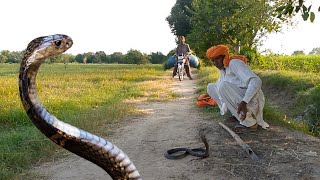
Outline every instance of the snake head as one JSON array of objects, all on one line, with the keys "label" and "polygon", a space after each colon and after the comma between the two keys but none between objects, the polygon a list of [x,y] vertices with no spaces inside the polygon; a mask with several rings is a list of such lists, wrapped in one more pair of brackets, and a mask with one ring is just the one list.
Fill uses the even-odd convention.
[{"label": "snake head", "polygon": [[56,35],[51,35],[47,36],[39,37],[33,40],[29,43],[27,48],[26,51],[24,59],[26,60],[26,64],[28,65],[35,64],[40,64],[47,58],[55,56],[60,54],[66,51],[72,46],[73,42],[71,38],[69,36],[61,34],[54,34]]}]

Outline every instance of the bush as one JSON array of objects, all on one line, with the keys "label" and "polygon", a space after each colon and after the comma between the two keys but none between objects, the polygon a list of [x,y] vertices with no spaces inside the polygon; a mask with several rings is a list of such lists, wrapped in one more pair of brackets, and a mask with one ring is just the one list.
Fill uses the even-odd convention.
[{"label": "bush", "polygon": [[252,63],[254,64],[257,61],[259,60],[261,55],[260,54],[257,50],[258,49],[254,48],[247,47],[246,46],[244,47],[240,50],[240,54],[246,56],[249,62],[249,63],[253,64]]}]

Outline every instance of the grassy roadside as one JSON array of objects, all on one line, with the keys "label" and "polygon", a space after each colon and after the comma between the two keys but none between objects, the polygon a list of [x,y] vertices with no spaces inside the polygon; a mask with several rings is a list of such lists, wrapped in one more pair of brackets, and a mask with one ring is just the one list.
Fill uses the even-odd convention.
[{"label": "grassy roadside", "polygon": [[[166,85],[170,79],[163,79],[161,76],[166,72],[162,70],[162,65],[89,65],[71,64],[67,65],[59,64],[44,64],[40,69],[37,79],[39,98],[51,114],[64,121],[78,127],[102,136],[108,136],[106,129],[108,124],[113,123],[128,115],[135,113],[134,108],[127,100],[144,97],[147,101],[162,100],[167,100],[177,96],[169,90]],[[34,127],[22,108],[18,93],[17,81],[19,64],[0,64],[0,123],[1,127],[0,136],[0,179],[13,179],[22,174],[35,163],[45,161],[57,151],[61,149],[46,138]]]},{"label": "grassy roadside", "polygon": [[[259,75],[263,82],[263,90],[266,97],[266,102],[264,110],[264,117],[266,121],[276,125],[284,126],[298,130],[314,136],[319,136],[320,130],[320,112],[318,109],[320,101],[320,79],[318,75],[314,73],[308,73],[292,71],[284,71],[254,70]],[[199,94],[206,92],[206,87],[209,82],[215,82],[219,75],[215,67],[203,67],[199,73],[200,82],[199,83],[200,88],[199,90]],[[210,107],[202,108],[206,111],[210,111],[214,114],[219,112],[216,108]]]},{"label": "grassy roadside", "polygon": [[[289,126],[302,131],[308,134],[315,136],[320,136],[320,113],[319,109],[320,101],[320,79],[317,73],[312,73],[292,71],[279,71],[259,70],[254,71],[259,75],[263,82],[263,87],[266,92],[267,103],[270,104],[266,107],[273,110],[272,112],[276,114],[282,118],[282,121],[278,120],[278,122],[285,122]],[[281,94],[277,96],[272,94]]]}]

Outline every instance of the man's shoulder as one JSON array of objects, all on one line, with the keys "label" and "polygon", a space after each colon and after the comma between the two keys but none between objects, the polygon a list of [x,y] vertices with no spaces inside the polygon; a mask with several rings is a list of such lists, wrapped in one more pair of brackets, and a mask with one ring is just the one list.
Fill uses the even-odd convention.
[{"label": "man's shoulder", "polygon": [[230,59],[229,66],[229,67],[233,69],[234,68],[241,68],[239,67],[244,68],[249,68],[246,63],[239,59],[232,59],[231,61]]},{"label": "man's shoulder", "polygon": [[229,66],[231,65],[235,65],[244,64],[245,66],[245,64],[242,60],[238,59],[232,59],[231,61],[230,59]]}]

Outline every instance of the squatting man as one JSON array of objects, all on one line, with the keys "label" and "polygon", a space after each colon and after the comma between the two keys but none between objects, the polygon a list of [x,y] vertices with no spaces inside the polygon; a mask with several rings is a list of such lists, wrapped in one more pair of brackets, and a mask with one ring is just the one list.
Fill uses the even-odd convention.
[{"label": "squatting man", "polygon": [[207,58],[218,68],[220,75],[216,83],[209,83],[207,87],[207,96],[210,96],[218,105],[221,115],[223,115],[229,110],[233,117],[229,117],[239,121],[240,125],[235,126],[233,129],[236,133],[241,133],[245,131],[255,131],[260,126],[265,129],[270,126],[263,120],[263,110],[265,102],[264,95],[261,89],[262,82],[260,78],[247,66],[246,61],[247,61],[246,57],[239,55],[229,57],[229,50],[227,46],[223,45],[218,45],[209,48],[206,53]]}]

